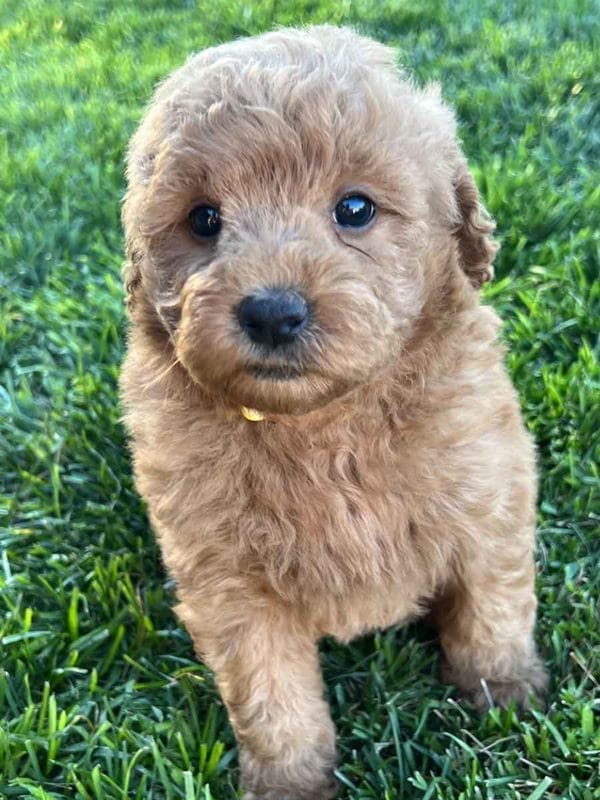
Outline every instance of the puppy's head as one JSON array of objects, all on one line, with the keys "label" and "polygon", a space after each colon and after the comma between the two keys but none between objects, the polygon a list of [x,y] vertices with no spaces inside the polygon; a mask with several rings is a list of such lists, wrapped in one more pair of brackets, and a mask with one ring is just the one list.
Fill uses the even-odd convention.
[{"label": "puppy's head", "polygon": [[209,49],[192,58],[161,85],[129,148],[128,189],[123,215],[129,257],[125,273],[133,319],[164,338],[195,381],[227,402],[275,413],[300,413],[316,408],[374,378],[405,350],[429,303],[451,273],[476,287],[490,277],[494,247],[488,238],[491,223],[481,220],[478,194],[457,143],[453,116],[433,90],[417,90],[394,68],[392,51],[348,30],[321,26],[304,31],[286,30]]}]

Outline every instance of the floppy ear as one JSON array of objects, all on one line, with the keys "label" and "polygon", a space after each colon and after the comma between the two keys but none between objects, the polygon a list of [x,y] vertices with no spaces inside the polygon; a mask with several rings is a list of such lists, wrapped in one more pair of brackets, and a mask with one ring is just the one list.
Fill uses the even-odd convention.
[{"label": "floppy ear", "polygon": [[458,243],[460,263],[471,284],[476,288],[493,278],[494,274],[492,263],[498,247],[490,235],[495,228],[495,224],[481,203],[478,191],[466,162],[462,162],[459,166],[453,182],[453,187],[458,215],[458,224],[454,231],[454,235]]},{"label": "floppy ear", "polygon": [[136,300],[136,296],[142,283],[142,269],[143,253],[142,244],[139,240],[137,216],[136,211],[140,201],[139,194],[131,184],[131,168],[128,164],[127,174],[130,185],[123,201],[121,212],[121,220],[125,236],[125,253],[126,259],[122,266],[121,273],[126,292],[126,300],[129,311],[133,310]]},{"label": "floppy ear", "polygon": [[137,211],[143,199],[143,187],[147,185],[152,175],[154,169],[155,155],[154,151],[149,152],[144,148],[141,156],[137,156],[136,141],[139,137],[144,145],[141,126],[133,136],[129,145],[126,171],[128,187],[121,209],[121,220],[125,235],[125,247],[126,259],[121,268],[121,275],[125,287],[127,304],[130,311],[134,308],[138,291],[142,284],[142,270],[141,266],[144,258],[143,245],[139,239],[137,215]]},{"label": "floppy ear", "polygon": [[127,236],[126,243],[126,260],[123,264],[121,270],[121,275],[125,286],[127,305],[131,311],[135,303],[136,293],[142,282],[141,269],[142,254],[131,239]]}]

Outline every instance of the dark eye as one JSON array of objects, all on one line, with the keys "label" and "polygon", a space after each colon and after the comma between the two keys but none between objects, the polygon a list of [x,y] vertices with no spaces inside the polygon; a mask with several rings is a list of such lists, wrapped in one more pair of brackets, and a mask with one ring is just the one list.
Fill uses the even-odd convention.
[{"label": "dark eye", "polygon": [[333,217],[335,223],[343,227],[358,228],[366,226],[372,219],[375,213],[376,208],[373,202],[363,195],[358,194],[345,197],[339,201],[334,210]]},{"label": "dark eye", "polygon": [[215,208],[207,205],[200,205],[191,210],[188,216],[191,231],[195,235],[203,238],[212,237],[218,234],[221,227],[221,223],[219,211]]}]

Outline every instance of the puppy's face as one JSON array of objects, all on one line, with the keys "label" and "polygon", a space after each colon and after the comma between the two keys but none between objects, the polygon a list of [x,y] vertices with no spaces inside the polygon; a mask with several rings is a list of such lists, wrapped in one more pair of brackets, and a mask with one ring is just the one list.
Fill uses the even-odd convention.
[{"label": "puppy's face", "polygon": [[309,32],[285,31],[203,52],[175,74],[160,89],[130,148],[129,187],[124,213],[131,265],[129,277],[134,309],[141,304],[145,320],[152,319],[169,338],[175,354],[196,382],[229,402],[275,413],[302,413],[322,405],[371,380],[404,351],[430,297],[444,281],[444,271],[462,267],[478,283],[494,252],[484,238],[488,229],[477,225],[477,195],[455,142],[453,118],[434,93],[418,92],[396,74],[388,50],[347,31],[320,27]]}]

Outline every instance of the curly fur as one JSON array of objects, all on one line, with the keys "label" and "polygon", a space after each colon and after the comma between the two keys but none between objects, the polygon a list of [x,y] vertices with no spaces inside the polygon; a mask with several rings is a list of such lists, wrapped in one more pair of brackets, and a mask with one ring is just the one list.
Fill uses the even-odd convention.
[{"label": "curly fur", "polygon": [[[440,631],[447,676],[482,707],[488,699],[523,702],[544,686],[544,673],[532,637],[536,607],[533,560],[536,483],[534,450],[521,422],[517,397],[504,369],[496,314],[480,303],[477,288],[492,277],[492,229],[457,141],[454,117],[435,88],[418,89],[396,69],[392,51],[349,30],[325,27],[290,29],[215,47],[193,57],[160,86],[129,148],[128,189],[123,212],[128,258],[125,275],[132,324],[121,383],[139,490],[146,500],[168,569],[178,582],[178,615],[191,633],[198,654],[214,670],[239,743],[245,798],[295,800],[332,797],[335,743],[318,664],[317,641],[326,634],[346,641],[366,631],[402,622],[432,610]],[[281,364],[281,356],[260,354],[239,328],[233,311],[244,297],[262,287],[298,287],[314,308],[314,322],[296,354],[302,377],[283,381],[258,379],[248,367]],[[370,228],[354,233],[334,226],[330,214],[340,196],[357,189],[377,201],[378,215]],[[189,233],[186,215],[199,202],[220,206],[224,225],[218,239],[200,242]],[[240,405],[260,409],[267,419],[256,424],[241,417]]]}]

